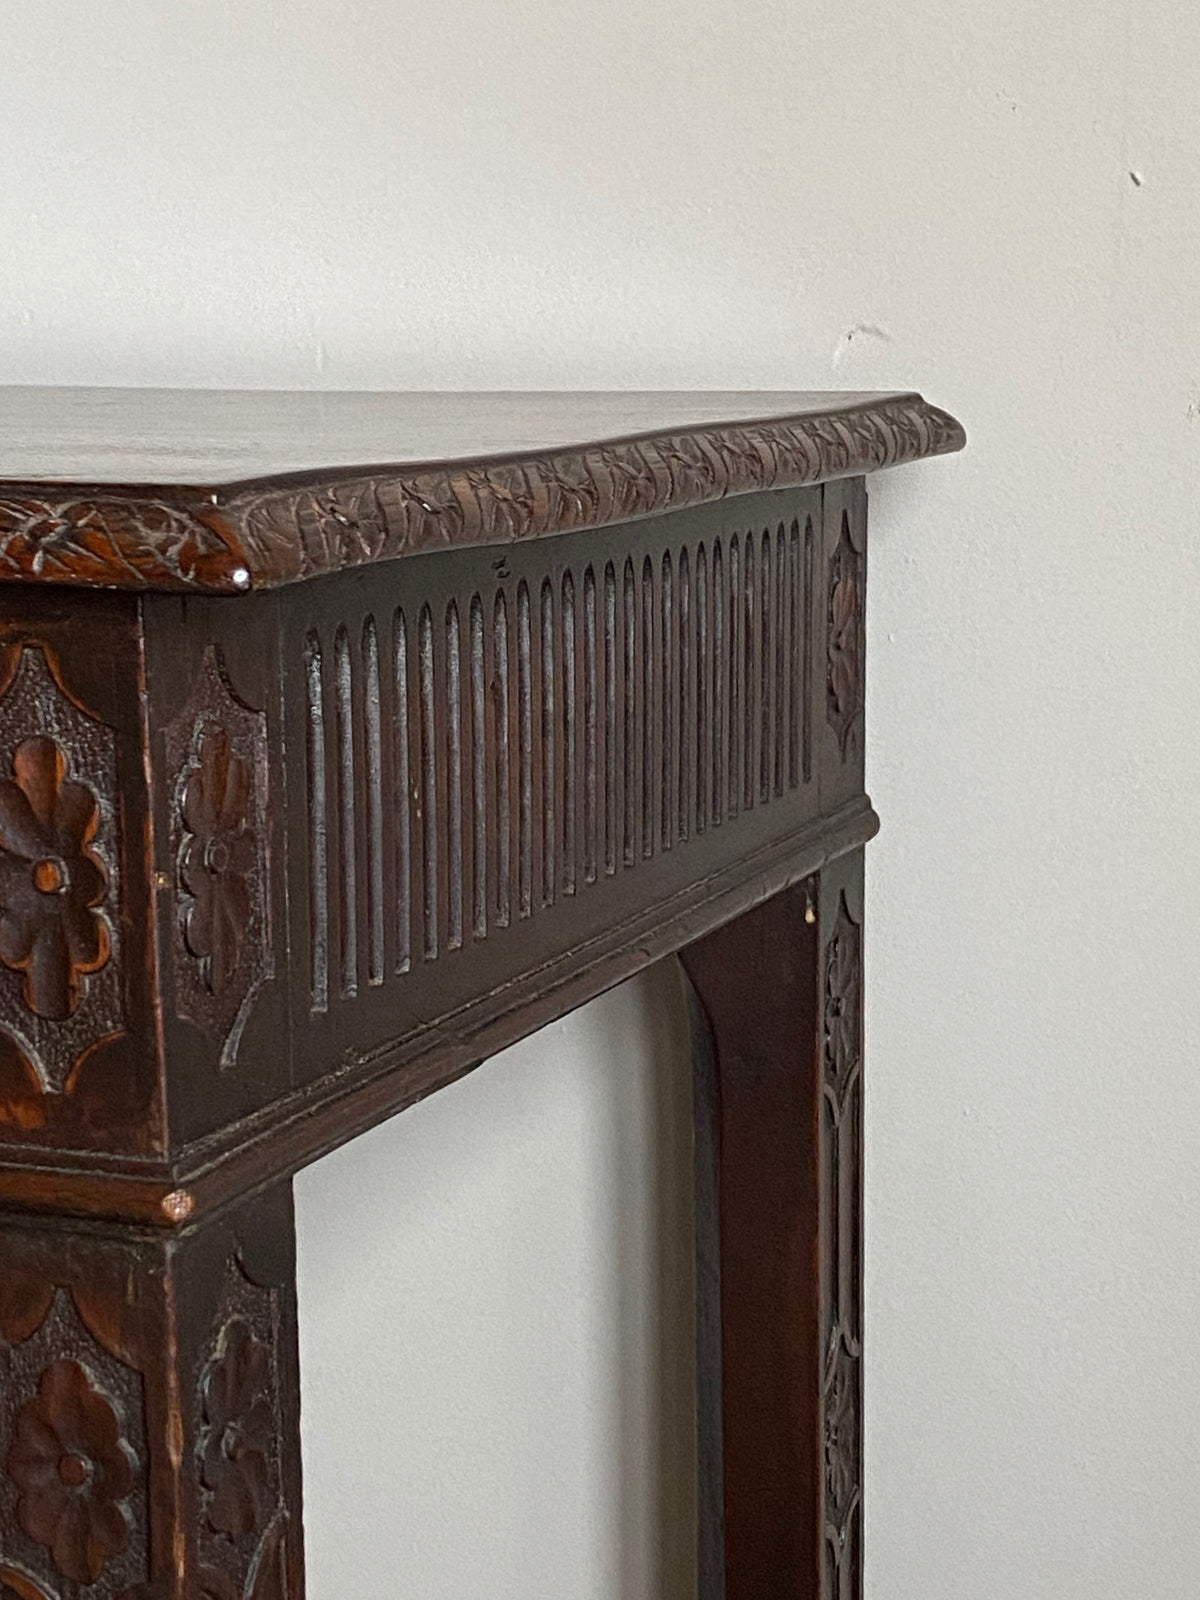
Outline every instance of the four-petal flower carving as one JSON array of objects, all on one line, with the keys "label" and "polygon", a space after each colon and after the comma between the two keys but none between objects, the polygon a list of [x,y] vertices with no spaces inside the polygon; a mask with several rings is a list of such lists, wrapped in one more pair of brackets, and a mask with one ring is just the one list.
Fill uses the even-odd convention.
[{"label": "four-petal flower carving", "polygon": [[45,1370],[36,1397],[26,1402],[17,1413],[6,1466],[19,1491],[16,1519],[27,1536],[47,1549],[61,1574],[79,1584],[95,1584],[107,1562],[124,1552],[131,1531],[122,1504],[132,1489],[132,1469],[113,1404],[93,1387],[86,1371],[76,1361],[60,1360]]},{"label": "four-petal flower carving", "polygon": [[256,844],[250,825],[253,774],[250,762],[232,749],[228,732],[217,725],[206,732],[200,747],[198,764],[191,771],[184,789],[182,808],[186,834],[180,856],[180,878],[191,900],[184,913],[184,930],[187,947],[202,963],[207,986],[214,995],[222,992],[235,974],[253,902],[250,878],[256,859]]},{"label": "four-petal flower carving", "polygon": [[97,798],[87,785],[66,778],[66,757],[54,739],[40,735],[21,742],[13,758],[13,777],[0,782],[0,962],[24,974],[24,997],[32,1012],[58,1022],[70,1016],[78,1003],[82,977],[103,967],[110,955],[109,930],[99,908],[107,888],[105,869],[91,846],[100,819]]},{"label": "four-petal flower carving", "polygon": [[268,1350],[242,1318],[233,1318],[224,1329],[217,1350],[203,1373],[201,1389],[205,1427],[200,1441],[202,1482],[209,1493],[207,1520],[216,1531],[237,1539],[259,1527],[262,1511],[269,1501],[270,1453],[274,1429],[271,1395],[271,1358]]}]

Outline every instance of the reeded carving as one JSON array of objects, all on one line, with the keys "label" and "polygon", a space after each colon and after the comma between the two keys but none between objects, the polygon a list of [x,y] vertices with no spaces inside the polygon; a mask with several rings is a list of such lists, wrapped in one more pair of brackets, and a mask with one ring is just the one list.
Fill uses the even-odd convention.
[{"label": "reeded carving", "polygon": [[209,646],[184,708],[164,732],[168,768],[177,774],[170,838],[176,866],[175,994],[177,1012],[222,1039],[221,1065],[232,1064],[255,993],[272,973],[265,831],[266,801],[266,717],[241,703],[228,681],[214,647]]},{"label": "reeded carving", "polygon": [[49,1092],[62,1092],[77,1061],[98,1040],[124,1030],[119,967],[119,865],[115,821],[115,738],[112,730],[85,711],[65,689],[49,652],[39,645],[25,645],[0,700],[0,961],[0,1027],[11,1036]]},{"label": "reeded carving", "polygon": [[133,1485],[133,1471],[116,1410],[77,1361],[57,1361],[44,1371],[36,1397],[26,1401],[16,1414],[13,1439],[4,1466],[18,1487],[17,1516],[24,1533],[48,1551],[59,1573],[79,1584],[94,1585],[108,1561],[120,1555],[129,1544],[130,1530],[124,1505]]},{"label": "reeded carving", "polygon": [[830,564],[829,581],[827,656],[827,709],[829,721],[837,736],[843,757],[847,751],[852,733],[864,709],[864,665],[862,560],[851,543],[848,518],[844,515],[839,541]]},{"label": "reeded carving", "polygon": [[[352,618],[305,631],[295,679],[304,683],[311,1007],[318,1014],[424,962],[452,959],[455,952],[694,841],[800,789],[811,774],[808,658],[811,519],[684,544],[624,566],[620,596],[614,564],[569,566],[556,578],[500,580],[494,590],[398,609],[390,619]],[[391,640],[391,669],[380,653]]]}]

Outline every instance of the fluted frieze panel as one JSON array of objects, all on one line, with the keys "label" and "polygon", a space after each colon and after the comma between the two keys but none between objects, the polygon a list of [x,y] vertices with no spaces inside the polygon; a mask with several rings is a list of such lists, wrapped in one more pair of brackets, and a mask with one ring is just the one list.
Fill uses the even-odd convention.
[{"label": "fluted frieze panel", "polygon": [[805,787],[812,770],[811,660],[814,523],[810,512],[759,526],[655,543],[653,548],[498,577],[493,585],[423,597],[414,584],[395,607],[331,614],[296,635],[294,681],[304,686],[309,1001],[314,1014],[544,915],[682,850]]}]

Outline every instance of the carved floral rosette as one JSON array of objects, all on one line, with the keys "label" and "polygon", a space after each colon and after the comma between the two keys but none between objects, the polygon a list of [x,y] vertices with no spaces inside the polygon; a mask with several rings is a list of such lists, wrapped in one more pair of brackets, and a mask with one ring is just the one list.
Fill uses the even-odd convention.
[{"label": "carved floral rosette", "polygon": [[864,710],[864,560],[852,542],[848,517],[843,514],[839,539],[830,562],[828,576],[826,678],[827,717],[836,735],[844,759]]},{"label": "carved floral rosette", "polygon": [[176,1013],[221,1039],[221,1066],[232,1065],[256,992],[273,973],[268,882],[266,716],[244,705],[234,692],[215,646],[208,646],[183,709],[164,731],[167,768],[174,776],[170,821],[171,875],[177,901],[173,933]]},{"label": "carved floral rosette", "polygon": [[31,1276],[28,1283],[6,1285],[0,1317],[0,1595],[58,1600],[85,1594],[89,1600],[122,1600],[142,1591],[148,1577],[147,1491],[140,1463],[145,1457],[145,1403],[142,1377],[103,1344],[71,1292]]},{"label": "carved floral rosette", "polygon": [[64,685],[51,651],[33,643],[23,645],[13,660],[0,696],[0,1025],[33,1067],[46,1091],[57,1094],[68,1088],[72,1069],[97,1042],[125,1031],[121,980],[120,869],[115,802],[116,791],[116,733],[78,703]]},{"label": "carved floral rosette", "polygon": [[237,1259],[228,1265],[219,1314],[201,1364],[196,1397],[195,1473],[200,1503],[200,1600],[288,1600],[288,1528],[278,1442],[282,1435],[279,1362],[280,1319],[277,1293],[253,1283]]}]

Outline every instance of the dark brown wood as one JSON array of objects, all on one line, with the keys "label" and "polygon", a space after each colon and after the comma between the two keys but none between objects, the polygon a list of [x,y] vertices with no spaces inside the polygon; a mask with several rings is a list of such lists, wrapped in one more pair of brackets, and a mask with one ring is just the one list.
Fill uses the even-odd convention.
[{"label": "dark brown wood", "polygon": [[0,389],[0,578],[145,589],[237,592],[424,551],[498,544],[620,523],[760,490],[818,483],[961,448],[965,438],[958,422],[913,394],[664,394],[354,395],[151,391]]},{"label": "dark brown wood", "polygon": [[[916,396],[168,396],[0,392],[0,734],[0,1368],[0,1591],[29,1600],[300,1600],[302,1585],[290,1174],[629,974],[680,950],[695,988],[701,1581],[704,1600],[858,1600],[861,1587],[861,848],[878,826],[864,789],[866,469],[958,447],[962,429]],[[34,1446],[74,1429],[79,1440],[47,1466]]]},{"label": "dark brown wood", "polygon": [[[818,1139],[820,1108],[816,922],[805,920],[815,890],[811,879],[779,894],[689,946],[682,957],[702,1015],[696,1045],[710,1093],[698,1101],[699,1142],[714,1146],[716,1208],[709,1222],[716,1235],[700,1239],[700,1257],[719,1261],[719,1387],[708,1371],[709,1393],[700,1395],[701,1416],[720,1414],[724,1592],[728,1600],[816,1595],[820,1562],[819,1451],[820,1358],[817,1260],[820,1218]],[[715,1313],[702,1303],[697,1324],[704,1330]],[[705,1450],[705,1478],[711,1481],[717,1465]],[[709,1273],[697,1277],[712,1292]]]},{"label": "dark brown wood", "polygon": [[693,989],[697,1140],[698,1357],[701,1483],[701,1593],[736,1600],[816,1596],[852,1600],[861,1593],[861,1184],[861,1009],[862,1005],[861,856],[856,851],[689,945],[682,960]]},{"label": "dark brown wood", "polygon": [[857,1600],[862,1591],[863,1241],[863,881],[861,853],[845,856],[822,874],[819,893],[821,1026],[819,1036],[821,1123],[819,1159],[820,1193],[821,1526],[823,1535],[822,1595],[832,1600]]},{"label": "dark brown wood", "polygon": [[303,1584],[293,1222],[288,1184],[183,1234],[145,1234],[9,1217],[0,1224],[0,1592],[26,1600],[168,1600],[299,1600]]}]

